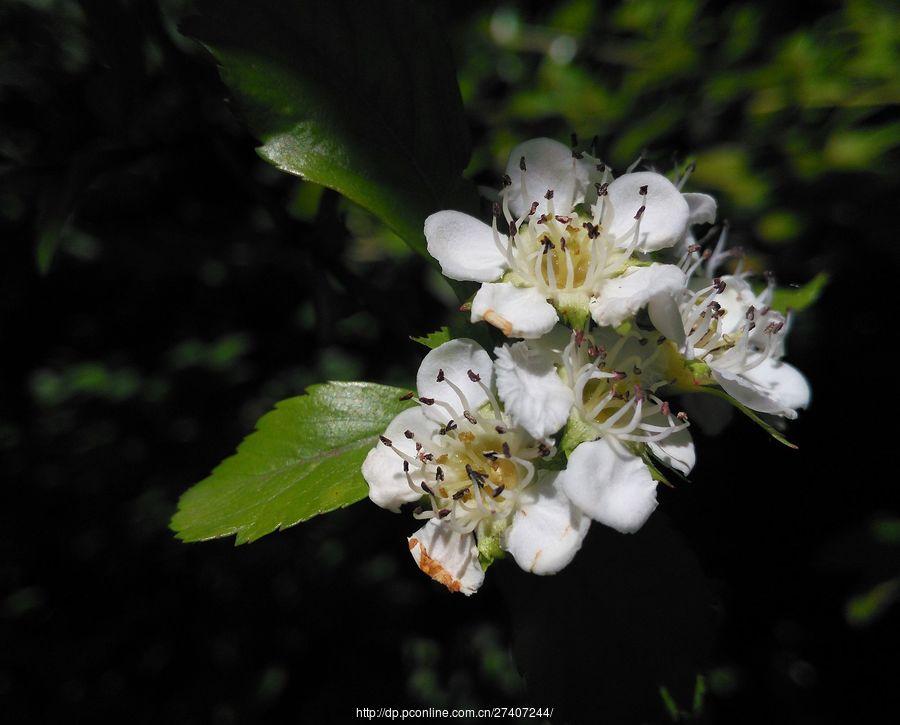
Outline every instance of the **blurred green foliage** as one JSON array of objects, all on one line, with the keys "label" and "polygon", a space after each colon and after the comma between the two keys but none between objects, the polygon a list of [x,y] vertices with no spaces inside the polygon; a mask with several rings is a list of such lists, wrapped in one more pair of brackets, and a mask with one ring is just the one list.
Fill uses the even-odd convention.
[{"label": "blurred green foliage", "polygon": [[[370,214],[320,187],[282,175],[254,155],[255,141],[235,118],[210,58],[177,30],[188,0],[6,0],[0,7],[0,334],[4,347],[0,393],[0,474],[15,497],[3,507],[2,614],[11,634],[0,664],[0,696],[14,694],[11,720],[61,721],[89,702],[98,712],[143,713],[158,722],[260,721],[279,716],[314,722],[351,688],[376,700],[492,704],[521,697],[524,685],[511,664],[510,603],[489,587],[465,610],[418,577],[404,549],[405,521],[359,506],[239,550],[214,544],[188,551],[165,528],[179,494],[228,454],[270,405],[324,379],[364,379],[409,386],[424,348],[410,339],[460,320],[446,282]],[[833,317],[805,311],[790,350],[818,382],[834,381],[833,359],[818,347],[832,329],[850,329],[864,340],[885,340],[871,312],[847,314],[836,290],[860,291],[846,277],[871,274],[876,252],[896,255],[891,207],[900,183],[900,7],[876,0],[800,4],[679,0],[492,2],[462,0],[449,6],[446,21],[476,151],[467,172],[477,183],[496,188],[509,149],[534,135],[598,137],[598,149],[620,171],[639,155],[663,172],[696,161],[690,189],[715,192],[734,239],[791,284],[833,276],[820,301]],[[853,687],[889,692],[877,662],[854,653],[879,651],[896,597],[897,520],[887,515],[838,550],[863,552],[833,576],[810,565],[829,531],[866,521],[882,497],[861,487],[850,496],[819,484],[812,456],[772,493],[762,489],[755,470],[735,471],[725,487],[719,474],[748,457],[747,439],[740,435],[704,448],[696,481],[667,503],[730,596],[729,634],[708,677],[710,707],[732,707],[730,723],[755,707],[809,723],[836,718],[834,696]],[[822,384],[813,411],[803,452],[835,445],[831,414],[847,403]],[[797,517],[813,497],[831,502],[830,518]],[[772,446],[750,449],[773,469],[792,465]],[[767,536],[791,552],[760,553]],[[355,653],[349,663],[336,641]]]},{"label": "blurred green foliage", "polygon": [[[537,128],[562,140],[575,131],[584,142],[597,134],[599,152],[620,171],[640,155],[664,172],[686,159],[697,162],[691,188],[713,191],[736,228],[748,228],[756,241],[771,245],[790,242],[803,232],[809,213],[798,209],[792,198],[800,187],[828,174],[840,185],[840,174],[862,171],[883,176],[895,171],[885,160],[900,147],[900,121],[884,112],[900,103],[900,8],[877,0],[849,0],[804,22],[785,28],[785,17],[768,4],[646,0],[612,4],[583,0],[562,0],[534,13],[511,4],[483,11],[474,20],[474,31],[465,35],[460,81],[467,107],[480,124],[481,136],[470,171],[500,170],[511,147]],[[667,156],[673,149],[683,157]]]}]

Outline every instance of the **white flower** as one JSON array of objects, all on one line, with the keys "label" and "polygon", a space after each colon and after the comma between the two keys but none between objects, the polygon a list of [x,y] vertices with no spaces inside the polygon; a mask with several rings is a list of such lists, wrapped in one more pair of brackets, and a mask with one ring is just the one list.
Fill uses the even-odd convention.
[{"label": "white flower", "polygon": [[[472,303],[471,320],[485,320],[511,337],[535,339],[552,330],[560,311],[579,327],[589,313],[598,324],[616,326],[633,315],[657,295],[669,295],[684,286],[684,274],[677,266],[647,262],[646,254],[672,246],[685,237],[690,224],[713,220],[716,202],[703,194],[684,194],[664,176],[651,172],[627,173],[614,180],[608,168],[552,140],[541,138],[522,143],[511,152],[492,227],[459,211],[442,211],[427,217],[424,229],[429,252],[438,260],[445,275],[456,280],[483,283]],[[508,233],[498,231],[497,218],[502,211]]]},{"label": "white flower", "polygon": [[535,460],[553,453],[553,448],[516,425],[502,412],[493,391],[493,364],[487,353],[472,340],[453,340],[431,351],[423,360],[417,374],[418,406],[398,415],[366,458],[361,470],[370,487],[370,498],[380,506],[397,511],[401,504],[426,498],[429,507],[420,507],[413,515],[428,522],[408,540],[411,553],[422,570],[454,591],[472,594],[482,583],[484,574],[478,558],[479,546],[494,544],[509,552],[523,569],[540,574],[553,574],[568,564],[580,547],[591,521],[567,499],[556,483],[558,472],[536,469]]},{"label": "white flower", "polygon": [[[676,294],[676,307],[660,299],[652,301],[649,311],[655,326],[679,345],[686,358],[700,361],[708,365],[713,379],[731,396],[753,410],[794,419],[798,409],[808,407],[811,399],[811,390],[807,380],[797,369],[782,360],[790,319],[770,306],[775,283],[770,279],[765,289],[757,295],[747,279],[749,275],[738,270],[736,274],[713,277],[720,261],[732,255],[724,251],[724,233],[705,266],[705,275],[696,277]],[[700,268],[705,258],[693,247],[688,249],[682,263],[690,279]]]},{"label": "white flower", "polygon": [[534,435],[552,435],[569,422],[568,435],[576,435],[582,440],[569,457],[567,467],[557,480],[572,502],[595,520],[624,532],[636,532],[656,507],[656,484],[640,454],[642,445],[667,466],[687,476],[696,459],[685,415],[675,416],[668,405],[655,392],[669,381],[667,370],[673,347],[656,334],[647,335],[634,331],[621,335],[607,329],[595,330],[591,337],[576,332],[563,338],[562,329],[538,341],[524,341],[496,348],[497,388],[510,418]]}]

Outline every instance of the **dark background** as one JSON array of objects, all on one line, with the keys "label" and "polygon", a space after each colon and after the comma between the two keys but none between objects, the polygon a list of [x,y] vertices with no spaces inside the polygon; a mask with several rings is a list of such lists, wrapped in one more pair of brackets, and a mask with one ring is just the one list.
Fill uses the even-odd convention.
[{"label": "dark background", "polygon": [[785,449],[743,419],[716,438],[698,437],[699,462],[689,483],[661,492],[661,508],[638,536],[623,537],[594,526],[576,563],[555,578],[537,579],[502,561],[475,598],[453,597],[415,571],[405,547],[413,522],[363,503],[239,548],[228,541],[183,545],[166,528],[179,494],[230,453],[272,403],[328,378],[409,384],[424,349],[407,338],[433,330],[456,313],[442,280],[369,215],[332,194],[271,169],[254,154],[254,141],[233,116],[212,61],[176,30],[186,2],[7,0],[0,5],[0,468],[5,496],[0,511],[0,709],[6,722],[94,721],[104,714],[137,722],[352,722],[357,707],[538,705],[558,708],[554,722],[671,722],[659,686],[690,714],[696,676],[702,672],[707,692],[695,717],[712,722],[852,723],[896,718],[900,525],[895,457],[896,304],[900,27],[896,5],[860,0],[839,3],[553,2],[507,4],[457,2],[444,12],[476,149],[468,175],[492,186],[510,148],[525,137],[595,133],[618,170],[641,152],[661,169],[692,155],[699,164],[690,188],[713,192],[751,264],[796,285],[825,270],[833,276],[819,303],[796,318],[788,357],[812,380],[814,403],[788,431],[800,451]]}]

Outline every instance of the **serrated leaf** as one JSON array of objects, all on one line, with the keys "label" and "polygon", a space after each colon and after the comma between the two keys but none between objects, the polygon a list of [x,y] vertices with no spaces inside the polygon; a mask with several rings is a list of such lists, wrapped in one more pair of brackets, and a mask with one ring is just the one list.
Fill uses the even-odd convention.
[{"label": "serrated leaf", "polygon": [[784,445],[797,450],[798,446],[792,443],[779,431],[760,417],[758,414],[723,391],[715,388],[707,387],[696,387],[693,391],[718,397],[728,402],[762,428],[773,438]]},{"label": "serrated leaf", "polygon": [[258,153],[278,168],[335,190],[374,213],[418,252],[426,255],[422,224],[428,214],[443,209],[478,210],[475,188],[461,177],[470,155],[467,125],[443,23],[434,17],[436,10],[411,0],[255,0],[206,0],[199,3],[199,15],[186,20],[183,31],[205,44],[220,64],[222,76],[236,98],[241,113],[262,143]]},{"label": "serrated leaf", "polygon": [[447,342],[452,339],[451,333],[449,327],[443,326],[438,330],[421,337],[410,337],[413,341],[417,342],[430,349],[434,349]]},{"label": "serrated leaf", "polygon": [[367,487],[359,469],[366,455],[395,415],[415,403],[400,400],[407,390],[361,382],[332,382],[310,387],[305,395],[284,400],[259,420],[255,431],[241,443],[235,455],[222,462],[209,476],[182,495],[170,526],[183,541],[191,542],[236,534],[236,544],[253,541],[270,532],[292,526],[316,515],[349,505],[366,497]]}]

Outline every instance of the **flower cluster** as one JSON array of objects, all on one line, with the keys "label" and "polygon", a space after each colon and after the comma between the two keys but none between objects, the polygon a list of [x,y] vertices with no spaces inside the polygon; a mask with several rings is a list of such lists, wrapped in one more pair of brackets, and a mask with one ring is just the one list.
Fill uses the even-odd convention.
[{"label": "flower cluster", "polygon": [[717,203],[709,195],[681,192],[686,177],[675,183],[653,171],[627,172],[616,178],[600,160],[546,138],[521,143],[511,154],[490,225],[459,211],[439,211],[424,222],[428,249],[449,279],[482,283],[470,303],[472,323],[484,321],[500,331],[493,358],[472,339],[452,339],[427,353],[417,373],[416,406],[396,416],[361,468],[375,504],[398,512],[403,504],[416,504],[412,515],[426,523],[409,539],[409,548],[420,569],[453,591],[472,594],[480,587],[488,564],[507,553],[526,571],[552,575],[573,560],[593,520],[625,533],[637,532],[657,506],[656,488],[666,468],[686,477],[695,465],[695,453],[687,415],[671,404],[685,395],[714,391],[757,411],[793,419],[811,398],[804,375],[782,360],[790,318],[772,308],[773,280],[756,286],[739,262],[731,274],[719,274],[720,265],[738,256],[726,249],[724,232],[713,250],[703,250],[693,236],[692,225],[714,223]]}]

